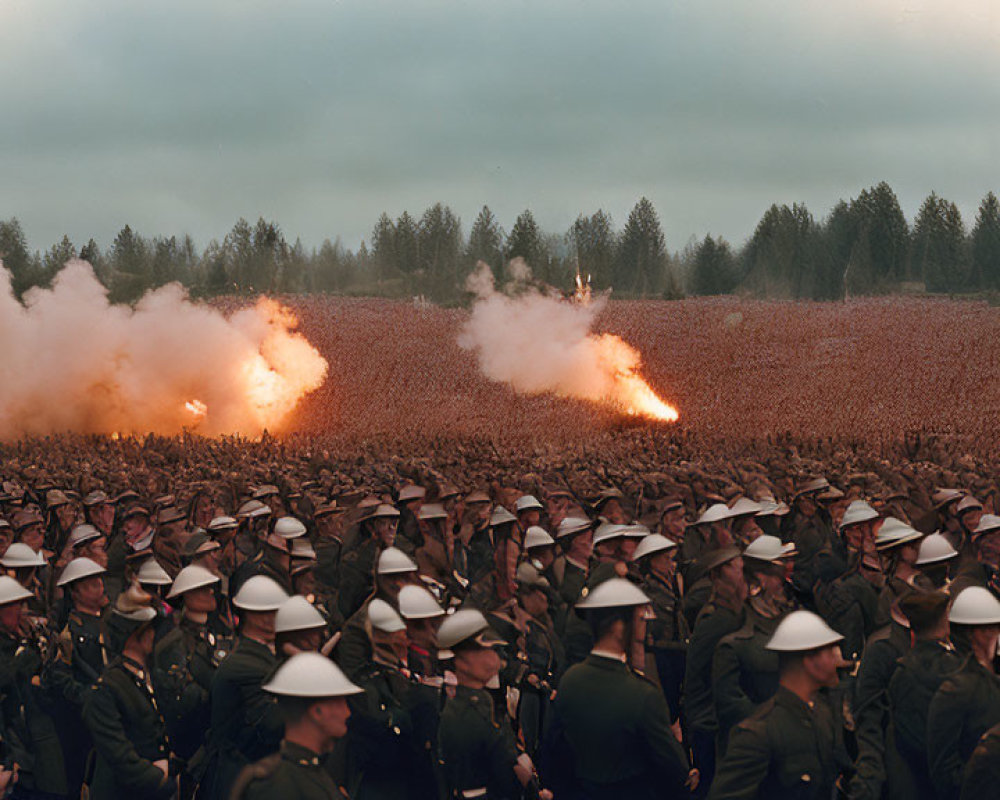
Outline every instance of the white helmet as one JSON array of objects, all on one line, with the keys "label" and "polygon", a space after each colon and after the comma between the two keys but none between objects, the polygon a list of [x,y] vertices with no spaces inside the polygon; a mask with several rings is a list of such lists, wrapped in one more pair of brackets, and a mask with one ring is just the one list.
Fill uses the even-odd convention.
[{"label": "white helmet", "polygon": [[978,586],[971,586],[964,589],[954,598],[949,614],[949,621],[954,624],[971,625],[993,625],[1000,624],[1000,601],[988,589]]},{"label": "white helmet", "polygon": [[377,574],[381,575],[414,572],[418,570],[417,565],[402,551],[394,547],[389,547],[382,551],[378,558],[377,569]]},{"label": "white helmet", "polygon": [[426,488],[412,484],[411,484],[404,487],[399,491],[398,502],[405,503],[413,500],[422,499],[426,496]]},{"label": "white helmet", "polygon": [[489,524],[491,527],[495,527],[516,522],[517,518],[501,505],[497,505],[493,510],[490,517]]},{"label": "white helmet", "polygon": [[595,546],[603,542],[624,537],[627,531],[626,525],[603,522],[594,530],[593,543]]},{"label": "white helmet", "polygon": [[38,567],[43,566],[47,563],[43,555],[39,552],[36,553],[31,547],[23,543],[16,542],[9,545],[8,548],[0,560],[0,565],[9,568],[21,568]]},{"label": "white helmet", "polygon": [[887,550],[908,543],[914,542],[924,535],[900,520],[890,517],[883,522],[879,529],[875,539],[876,550]]},{"label": "white helmet", "polygon": [[422,587],[415,585],[406,585],[400,591],[398,597],[399,611],[404,620],[436,618],[444,615],[444,611],[430,592]]},{"label": "white helmet", "polygon": [[302,595],[293,595],[283,602],[277,611],[275,619],[275,633],[285,633],[326,627],[327,622],[320,612]]},{"label": "white helmet", "polygon": [[632,523],[624,526],[625,528],[624,535],[626,538],[630,538],[642,540],[650,535],[650,531],[648,527],[640,523]]},{"label": "white helmet", "polygon": [[447,519],[448,513],[440,503],[425,503],[421,506],[418,516],[421,521],[429,521]]},{"label": "white helmet", "polygon": [[449,650],[466,641],[474,638],[477,644],[486,647],[503,643],[502,639],[496,636],[490,628],[489,623],[480,611],[470,608],[460,608],[453,614],[446,617],[438,631],[437,639],[439,648],[443,650]]},{"label": "white helmet", "polygon": [[246,580],[232,600],[233,605],[244,610],[262,612],[277,611],[288,598],[288,596],[279,584],[271,578],[263,575],[255,575]]},{"label": "white helmet", "polygon": [[74,548],[88,541],[100,538],[104,535],[96,528],[92,525],[84,523],[75,526],[71,531],[67,541],[70,547]]},{"label": "white helmet", "polygon": [[0,577],[0,606],[22,601],[31,598],[34,594],[26,589],[12,577],[4,575]]},{"label": "white helmet", "polygon": [[190,565],[180,570],[166,598],[171,599],[190,591],[212,585],[219,582],[220,578],[204,567],[197,565]]},{"label": "white helmet", "polygon": [[532,495],[523,495],[515,501],[515,511],[519,514],[524,511],[534,509],[542,510],[544,506]]},{"label": "white helmet", "polygon": [[136,579],[140,584],[159,585],[169,585],[173,582],[170,576],[156,560],[155,558],[146,558],[142,563],[136,573]]},{"label": "white helmet", "polygon": [[842,519],[839,527],[841,530],[849,526],[877,519],[879,516],[878,512],[866,502],[862,500],[855,500],[849,504]]},{"label": "white helmet", "polygon": [[973,537],[988,533],[994,532],[1000,530],[1000,516],[989,514],[983,514],[977,527],[973,532]]},{"label": "white helmet", "polygon": [[778,625],[766,648],[773,651],[790,652],[802,652],[829,646],[845,638],[829,627],[821,617],[807,610],[797,610],[788,614]]},{"label": "white helmet", "polygon": [[758,515],[763,510],[763,506],[759,503],[745,497],[741,497],[730,507],[729,512],[731,517]]},{"label": "white helmet", "polygon": [[925,537],[920,544],[916,565],[921,566],[947,560],[958,556],[958,552],[941,533],[934,533]]},{"label": "white helmet", "polygon": [[264,516],[268,516],[272,513],[270,507],[256,499],[252,499],[242,504],[237,512],[237,516],[243,517],[249,519],[253,519]]},{"label": "white helmet", "polygon": [[387,633],[393,633],[405,630],[405,624],[399,614],[390,604],[380,598],[374,598],[368,603],[367,614],[368,620],[374,629]]},{"label": "white helmet", "polygon": [[351,682],[333,661],[319,653],[303,652],[294,655],[278,668],[269,682],[262,687],[266,692],[282,696],[322,698],[361,694],[364,690]]},{"label": "white helmet", "polygon": [[723,521],[729,519],[734,516],[728,506],[724,503],[716,503],[709,506],[699,517],[695,522],[694,525],[708,524]]},{"label": "white helmet", "polygon": [[296,517],[288,516],[283,516],[276,520],[274,527],[274,533],[285,539],[293,540],[299,537],[305,536],[307,532],[305,525]]},{"label": "white helmet", "polygon": [[743,553],[743,557],[764,561],[771,562],[794,555],[796,551],[794,544],[785,544],[777,537],[769,535],[761,535],[748,544]]},{"label": "white helmet", "polygon": [[590,609],[624,607],[644,605],[651,602],[650,598],[631,581],[621,578],[610,578],[590,590],[584,590],[582,599],[576,604],[576,608],[583,609]]},{"label": "white helmet", "polygon": [[576,517],[566,517],[560,523],[558,527],[556,538],[559,539],[589,530],[593,527],[593,523],[588,519]]},{"label": "white helmet", "polygon": [[69,562],[63,570],[57,582],[57,586],[61,587],[82,579],[105,573],[105,569],[91,559],[84,557],[78,557]]},{"label": "white helmet", "polygon": [[677,544],[668,538],[660,534],[650,534],[641,540],[632,555],[632,560],[637,561],[642,558],[660,552],[676,548]]},{"label": "white helmet", "polygon": [[523,546],[525,550],[538,547],[554,545],[555,541],[548,532],[538,526],[530,526],[525,533],[524,543]]},{"label": "white helmet", "polygon": [[300,559],[310,559],[315,560],[318,556],[311,543],[307,537],[298,537],[291,540],[291,549],[290,554],[293,558]]},{"label": "white helmet", "polygon": [[221,531],[234,530],[239,526],[239,522],[235,518],[228,516],[217,516],[210,521],[207,527],[208,533],[213,533]]}]

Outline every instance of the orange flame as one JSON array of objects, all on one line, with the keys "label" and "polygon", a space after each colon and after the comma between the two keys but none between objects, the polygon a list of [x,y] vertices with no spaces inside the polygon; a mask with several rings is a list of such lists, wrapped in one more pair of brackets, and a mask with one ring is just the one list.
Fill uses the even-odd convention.
[{"label": "orange flame", "polygon": [[199,400],[195,399],[191,401],[185,402],[185,407],[194,417],[199,422],[207,413],[207,406]]},{"label": "orange flame", "polygon": [[619,408],[629,415],[635,415],[666,422],[676,422],[680,417],[676,408],[661,399],[638,373],[642,361],[639,352],[617,336],[610,334],[589,337],[597,349],[598,358],[610,377],[610,384],[604,401]]}]

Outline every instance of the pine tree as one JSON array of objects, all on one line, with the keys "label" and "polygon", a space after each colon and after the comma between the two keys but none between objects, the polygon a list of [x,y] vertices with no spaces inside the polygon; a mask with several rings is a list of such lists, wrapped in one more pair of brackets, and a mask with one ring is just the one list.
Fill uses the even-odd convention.
[{"label": "pine tree", "polygon": [[472,227],[465,252],[465,266],[466,274],[475,268],[476,263],[480,261],[485,262],[495,271],[499,271],[502,267],[503,255],[504,233],[496,218],[488,207],[484,205],[478,215]]},{"label": "pine tree", "polygon": [[691,280],[693,293],[697,295],[715,295],[732,293],[736,285],[736,274],[735,261],[728,243],[721,237],[717,240],[707,235],[695,251]]},{"label": "pine tree", "polygon": [[971,236],[971,249],[972,277],[975,284],[983,288],[1000,289],[1000,203],[993,192],[989,192],[981,202]]},{"label": "pine tree", "polygon": [[418,248],[421,269],[426,278],[426,287],[433,298],[441,300],[451,300],[458,296],[460,289],[459,283],[460,263],[463,247],[461,228],[461,222],[448,206],[438,203],[424,211],[418,227]]},{"label": "pine tree", "polygon": [[545,250],[542,240],[542,234],[530,210],[525,210],[517,218],[511,230],[507,240],[504,256],[508,263],[515,258],[521,257],[541,280],[546,280],[547,263],[544,258]]},{"label": "pine tree", "polygon": [[932,192],[925,200],[918,213],[914,228],[912,250],[916,268],[923,277],[927,292],[956,292],[968,288],[968,281],[964,226],[957,206]]},{"label": "pine tree", "polygon": [[[387,213],[383,212],[376,223],[371,236],[372,247],[370,256],[375,268],[377,280],[387,280],[397,272],[396,231],[395,226]],[[367,256],[367,248],[364,252]]]},{"label": "pine tree", "polygon": [[594,287],[600,289],[611,287],[614,276],[617,242],[611,217],[601,209],[589,217],[580,215],[568,232],[567,236],[584,279],[589,276]]},{"label": "pine tree", "polygon": [[59,242],[53,246],[43,255],[42,268],[42,274],[40,278],[41,285],[49,285],[58,272],[71,260],[76,258],[76,248],[65,234]]},{"label": "pine tree", "polygon": [[38,276],[28,250],[27,240],[19,221],[15,218],[5,221],[0,221],[0,261],[3,267],[11,273],[11,285],[16,297],[20,298],[26,290],[37,282]]},{"label": "pine tree", "polygon": [[636,204],[630,214],[622,235],[619,249],[616,284],[626,290],[639,295],[658,293],[664,289],[667,277],[667,258],[665,238],[656,212],[651,202],[643,196]]},{"label": "pine tree", "polygon": [[395,244],[396,266],[397,270],[405,275],[413,275],[420,267],[420,259],[417,223],[405,210],[396,221],[395,230]]}]

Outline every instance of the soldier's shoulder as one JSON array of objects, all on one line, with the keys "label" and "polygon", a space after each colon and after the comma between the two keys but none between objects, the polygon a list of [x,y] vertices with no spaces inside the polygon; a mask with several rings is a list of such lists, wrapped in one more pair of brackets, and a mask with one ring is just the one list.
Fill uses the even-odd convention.
[{"label": "soldier's shoulder", "polygon": [[234,799],[272,796],[268,794],[257,794],[265,789],[270,793],[275,787],[271,785],[278,774],[282,759],[280,753],[275,753],[243,768],[238,775],[232,789],[230,797]]}]

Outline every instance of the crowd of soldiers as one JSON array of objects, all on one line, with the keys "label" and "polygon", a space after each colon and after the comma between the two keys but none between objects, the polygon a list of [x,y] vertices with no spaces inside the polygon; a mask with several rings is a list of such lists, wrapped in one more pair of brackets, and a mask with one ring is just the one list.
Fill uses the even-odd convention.
[{"label": "crowd of soldiers", "polygon": [[458,486],[437,472],[380,482],[358,464],[335,470],[303,464],[295,481],[254,472],[238,490],[219,481],[127,482],[127,469],[70,482],[7,463],[0,500],[0,790],[15,798],[414,798],[830,798],[980,798],[1000,796],[1000,519],[983,485],[930,486],[879,479],[756,471],[744,479],[642,479],[583,489],[557,469],[541,476]]}]

